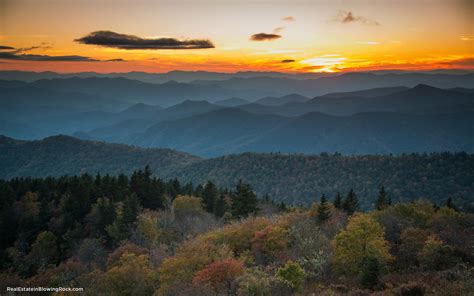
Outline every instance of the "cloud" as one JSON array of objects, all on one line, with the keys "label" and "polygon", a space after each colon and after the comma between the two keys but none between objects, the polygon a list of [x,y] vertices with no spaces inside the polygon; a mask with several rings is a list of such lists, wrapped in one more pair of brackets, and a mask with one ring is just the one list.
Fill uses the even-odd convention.
[{"label": "cloud", "polygon": [[286,21],[291,21],[289,22],[294,21],[297,20],[292,16],[289,16],[285,17],[281,20]]},{"label": "cloud", "polygon": [[274,29],[273,32],[274,33],[276,34],[279,33],[285,29],[285,27],[278,27]]},{"label": "cloud", "polygon": [[125,62],[126,60],[119,58],[114,59],[104,60],[107,62]]},{"label": "cloud", "polygon": [[354,12],[348,11],[339,11],[338,15],[334,18],[334,21],[345,24],[350,23],[359,23],[367,25],[379,26],[381,24],[376,21],[362,16],[357,16],[352,13]]},{"label": "cloud", "polygon": [[61,56],[38,55],[32,54],[19,54],[12,52],[0,52],[0,59],[14,60],[27,61],[89,61],[87,62],[96,61],[101,61],[87,57],[75,55]]},{"label": "cloud", "polygon": [[371,45],[376,45],[380,44],[380,42],[374,41],[359,41],[356,43],[360,44]]},{"label": "cloud", "polygon": [[129,50],[144,49],[198,49],[213,48],[215,47],[211,41],[206,39],[198,39],[180,40],[173,38],[142,38],[137,36],[117,33],[110,31],[95,31],[81,38],[74,40],[78,43],[123,49]]},{"label": "cloud", "polygon": [[250,38],[250,40],[255,41],[272,41],[281,38],[282,36],[277,34],[259,33],[255,34],[253,34]]},{"label": "cloud", "polygon": [[56,56],[45,55],[31,54],[25,54],[25,52],[40,48],[49,48],[49,46],[40,45],[42,46],[34,46],[26,48],[15,48],[7,46],[0,46],[0,50],[11,50],[9,51],[0,51],[0,59],[6,60],[29,61],[60,61],[83,62],[101,62],[99,61],[108,62],[113,62],[126,61],[122,59],[99,60],[88,57],[76,55]]},{"label": "cloud", "polygon": [[466,36],[460,36],[460,40],[465,41],[474,41],[474,37]]},{"label": "cloud", "polygon": [[282,62],[280,63],[292,63],[296,61],[293,59],[285,59],[280,61]]}]

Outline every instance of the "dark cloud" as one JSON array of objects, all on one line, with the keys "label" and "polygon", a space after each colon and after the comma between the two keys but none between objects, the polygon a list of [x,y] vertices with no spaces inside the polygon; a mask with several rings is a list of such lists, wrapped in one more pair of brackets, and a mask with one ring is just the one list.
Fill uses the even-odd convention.
[{"label": "dark cloud", "polygon": [[292,16],[288,16],[282,19],[284,21],[295,21],[295,18]]},{"label": "dark cloud", "polygon": [[262,33],[258,33],[253,35],[250,37],[250,40],[255,41],[270,41],[278,39],[282,37],[281,35],[275,34]]},{"label": "dark cloud", "polygon": [[206,39],[200,39],[180,40],[173,38],[159,38],[147,39],[136,36],[117,33],[110,31],[96,31],[74,41],[84,44],[89,44],[130,50],[137,49],[198,49],[213,48],[215,47],[212,42]]},{"label": "dark cloud", "polygon": [[120,58],[116,59],[102,60],[95,59],[88,57],[76,55],[58,56],[43,55],[31,54],[24,53],[36,49],[48,49],[52,47],[44,42],[40,46],[33,46],[25,48],[16,48],[8,46],[0,46],[0,50],[10,50],[8,51],[0,51],[0,59],[9,60],[32,61],[57,61],[90,62],[97,62],[101,61],[106,62],[121,62],[126,61]]},{"label": "dark cloud", "polygon": [[282,62],[280,63],[292,63],[296,61],[293,59],[285,59],[280,61]]},{"label": "dark cloud", "polygon": [[340,11],[336,17],[334,19],[335,21],[346,24],[349,23],[357,23],[355,22],[361,23],[367,25],[372,25],[377,26],[381,25],[376,21],[362,16],[357,16],[352,13],[354,12],[348,11]]},{"label": "dark cloud", "polygon": [[87,57],[75,55],[61,56],[38,55],[32,54],[18,54],[15,52],[0,52],[0,59],[14,60],[31,61],[90,61],[101,61],[99,60],[98,60]]},{"label": "dark cloud", "polygon": [[125,62],[126,60],[119,58],[115,59],[111,59],[105,61],[109,62]]}]

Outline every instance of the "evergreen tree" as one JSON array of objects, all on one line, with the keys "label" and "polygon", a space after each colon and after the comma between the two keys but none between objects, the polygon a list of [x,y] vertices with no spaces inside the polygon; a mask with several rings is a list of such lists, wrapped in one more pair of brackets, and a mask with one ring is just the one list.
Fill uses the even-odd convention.
[{"label": "evergreen tree", "polygon": [[124,204],[123,211],[123,222],[130,225],[135,222],[137,216],[141,209],[141,206],[136,194],[131,194],[126,197],[123,203]]},{"label": "evergreen tree", "polygon": [[381,272],[378,260],[374,257],[370,257],[366,259],[366,262],[363,269],[361,283],[365,288],[373,288],[378,282]]},{"label": "evergreen tree", "polygon": [[446,207],[447,207],[454,210],[454,211],[458,211],[458,209],[454,203],[451,197],[449,197],[446,202]]},{"label": "evergreen tree", "polygon": [[159,180],[151,178],[151,171],[147,165],[144,171],[139,170],[134,172],[131,177],[130,182],[130,188],[137,196],[144,208],[155,209],[164,208],[165,206],[164,184]]},{"label": "evergreen tree", "polygon": [[358,201],[357,197],[352,188],[346,197],[343,203],[343,210],[349,215],[351,215],[359,208]]},{"label": "evergreen tree", "polygon": [[342,197],[340,193],[338,191],[337,194],[335,198],[334,203],[333,203],[335,208],[340,209],[342,209]]},{"label": "evergreen tree", "polygon": [[240,217],[245,217],[249,215],[258,211],[257,204],[257,198],[250,185],[242,182],[240,179],[236,186],[236,190],[232,197],[232,207],[231,209],[233,217],[239,218]]},{"label": "evergreen tree", "polygon": [[220,194],[216,199],[213,212],[216,217],[222,217],[227,210],[228,210],[224,194]]},{"label": "evergreen tree", "polygon": [[318,218],[319,222],[323,223],[328,220],[331,216],[331,214],[330,207],[324,194],[321,196],[321,200],[318,209]]},{"label": "evergreen tree", "polygon": [[208,181],[204,187],[202,194],[202,198],[204,207],[206,211],[212,213],[214,209],[214,206],[218,196],[218,192],[216,187],[212,181]]},{"label": "evergreen tree", "polygon": [[389,206],[389,202],[391,203],[388,198],[384,188],[384,186],[382,186],[379,192],[379,193],[378,197],[376,201],[375,208],[378,210],[382,210]]}]

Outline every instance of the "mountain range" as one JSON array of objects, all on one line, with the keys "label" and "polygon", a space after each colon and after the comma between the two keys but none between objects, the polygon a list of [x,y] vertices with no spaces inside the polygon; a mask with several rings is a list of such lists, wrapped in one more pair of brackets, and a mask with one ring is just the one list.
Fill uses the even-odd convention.
[{"label": "mountain range", "polygon": [[[327,94],[310,98],[295,93],[282,96],[267,96],[251,101],[236,96],[214,102],[203,100],[185,100],[167,107],[143,102],[123,102],[127,92],[131,95],[135,89],[140,89],[154,97],[155,90],[163,98],[163,87],[170,89],[174,86],[183,93],[197,87],[201,89],[218,89],[220,86],[177,83],[153,84],[121,78],[68,78],[64,79],[40,80],[29,83],[18,81],[0,81],[0,109],[1,121],[0,132],[5,135],[28,140],[59,134],[68,134],[81,138],[136,145],[144,147],[162,147],[180,150],[205,157],[209,157],[249,151],[264,152],[292,152],[305,153],[338,152],[352,154],[456,151],[473,152],[474,119],[474,93],[471,89],[463,87],[444,89],[421,84],[411,88],[405,86],[385,87]],[[456,76],[462,80],[466,75],[444,75],[440,76]]]}]

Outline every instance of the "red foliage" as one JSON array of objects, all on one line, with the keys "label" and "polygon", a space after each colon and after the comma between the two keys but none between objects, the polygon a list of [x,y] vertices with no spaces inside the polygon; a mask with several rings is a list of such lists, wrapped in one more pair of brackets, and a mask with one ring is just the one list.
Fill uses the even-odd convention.
[{"label": "red foliage", "polygon": [[244,265],[241,261],[234,259],[226,259],[221,261],[216,261],[209,264],[196,274],[193,280],[193,284],[199,284],[210,285],[213,289],[218,289],[224,286],[230,286],[231,282],[244,273]]}]

